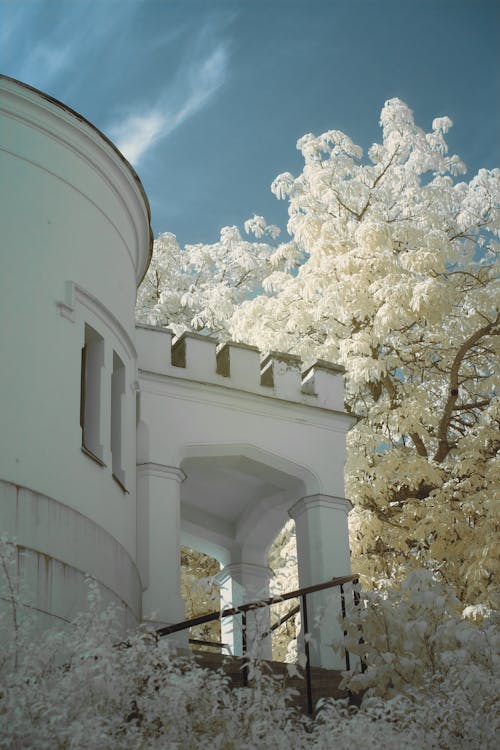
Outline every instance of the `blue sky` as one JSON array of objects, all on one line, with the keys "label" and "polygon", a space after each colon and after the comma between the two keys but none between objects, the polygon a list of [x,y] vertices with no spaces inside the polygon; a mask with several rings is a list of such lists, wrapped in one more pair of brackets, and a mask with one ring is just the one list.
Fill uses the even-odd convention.
[{"label": "blue sky", "polygon": [[500,105],[499,4],[496,0],[184,0],[0,0],[0,71],[40,88],[83,114],[117,143],[136,167],[150,199],[154,232],[171,231],[183,242],[214,242],[222,225],[241,224],[255,212],[285,228],[287,204],[278,202],[268,189],[276,174],[285,171],[300,172],[302,161],[294,145],[305,132],[320,133],[331,128],[343,130],[366,149],[379,138],[378,117],[384,101],[397,95],[414,110],[417,123],[428,130],[434,116],[449,115],[456,124],[449,135],[450,147],[464,159],[471,176],[478,168],[499,166]]}]

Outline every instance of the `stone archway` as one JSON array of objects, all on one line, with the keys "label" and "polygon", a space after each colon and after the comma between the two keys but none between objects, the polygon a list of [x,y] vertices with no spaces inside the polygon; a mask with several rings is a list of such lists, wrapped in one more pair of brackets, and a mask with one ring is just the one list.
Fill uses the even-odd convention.
[{"label": "stone archway", "polygon": [[[217,558],[223,560],[224,567],[219,576],[222,606],[237,606],[244,602],[269,596],[269,583],[272,573],[267,564],[268,549],[276,535],[289,518],[288,510],[302,497],[317,489],[319,481],[310,470],[278,455],[249,444],[189,445],[180,466],[186,477],[181,486],[181,528],[183,534],[199,540],[197,550],[214,553],[217,548],[225,552]],[[230,640],[234,654],[241,651],[241,639],[238,635],[236,624],[228,622],[223,628],[224,640]],[[262,656],[272,657],[270,639],[260,650]],[[268,615],[267,611],[262,613],[264,621]]]}]

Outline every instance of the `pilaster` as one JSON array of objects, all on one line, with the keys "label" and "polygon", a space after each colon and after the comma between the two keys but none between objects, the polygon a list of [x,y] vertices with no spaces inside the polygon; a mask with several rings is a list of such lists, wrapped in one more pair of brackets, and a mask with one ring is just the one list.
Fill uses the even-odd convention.
[{"label": "pilaster", "polygon": [[[290,517],[295,520],[297,545],[298,567],[300,588],[325,582],[333,578],[347,575],[351,573],[348,527],[347,517],[352,505],[348,499],[322,494],[318,494],[304,497],[293,505],[289,512]],[[337,619],[341,611],[340,595],[337,587],[323,592],[318,592],[307,597],[309,627],[312,635],[311,646],[311,660],[314,665],[339,669],[344,667],[342,653],[333,649],[332,644],[339,641],[342,636],[342,628]]]},{"label": "pilaster", "polygon": [[[184,603],[181,595],[180,576],[180,485],[185,476],[180,468],[152,462],[137,464],[138,532],[138,548],[140,568],[144,584],[143,601],[143,610],[144,620],[159,627],[163,625],[173,624],[184,619],[185,613]],[[187,634],[183,634],[174,639],[182,642],[187,641]]]}]

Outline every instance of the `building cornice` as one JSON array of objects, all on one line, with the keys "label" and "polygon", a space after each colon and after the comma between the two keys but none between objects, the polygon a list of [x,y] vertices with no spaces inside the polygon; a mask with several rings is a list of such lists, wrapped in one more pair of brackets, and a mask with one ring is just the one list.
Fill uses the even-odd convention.
[{"label": "building cornice", "polygon": [[[223,406],[246,413],[268,415],[271,408],[274,418],[318,426],[344,434],[357,423],[357,418],[345,412],[328,409],[312,403],[288,400],[279,397],[271,393],[258,393],[222,384],[210,383],[151,372],[139,369],[139,379],[141,391],[163,396],[197,402],[211,402],[219,406]],[[242,405],[245,399],[248,405]]]}]

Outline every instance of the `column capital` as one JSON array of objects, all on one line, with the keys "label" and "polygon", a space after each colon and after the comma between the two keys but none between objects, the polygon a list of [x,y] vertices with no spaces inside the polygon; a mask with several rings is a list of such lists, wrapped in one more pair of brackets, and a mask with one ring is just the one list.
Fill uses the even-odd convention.
[{"label": "column capital", "polygon": [[137,464],[137,477],[152,476],[165,479],[171,479],[175,480],[180,484],[186,479],[186,475],[180,468],[147,461],[146,463]]},{"label": "column capital", "polygon": [[298,501],[289,509],[288,513],[291,518],[295,520],[304,513],[317,508],[327,508],[331,510],[342,511],[347,515],[353,507],[352,503],[348,499],[322,494],[315,494],[303,498]]},{"label": "column capital", "polygon": [[231,563],[227,565],[218,573],[214,577],[216,581],[219,585],[224,585],[229,579],[234,580],[244,586],[244,579],[252,578],[255,580],[261,581],[263,585],[269,582],[275,573],[268,566],[242,562],[240,563]]}]

